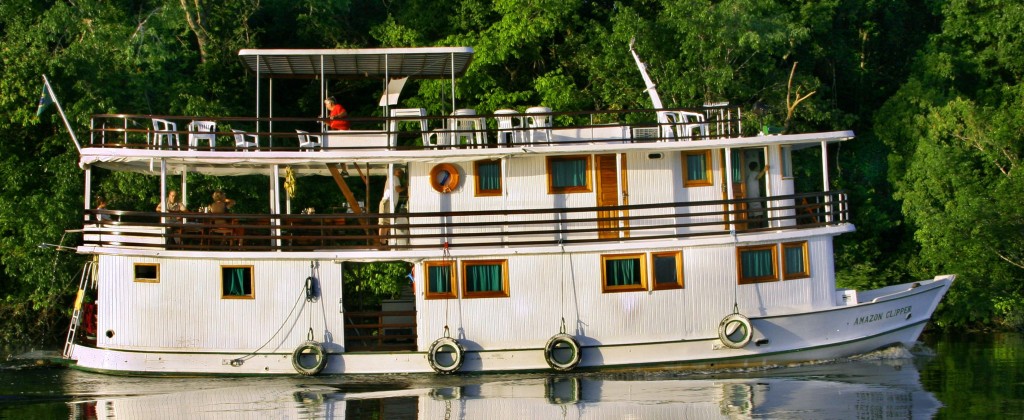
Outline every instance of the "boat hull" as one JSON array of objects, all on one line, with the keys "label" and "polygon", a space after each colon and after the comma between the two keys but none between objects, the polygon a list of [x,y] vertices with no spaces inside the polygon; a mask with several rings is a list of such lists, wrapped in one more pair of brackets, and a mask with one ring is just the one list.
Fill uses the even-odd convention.
[{"label": "boat hull", "polygon": [[[910,346],[916,341],[937,305],[952,283],[953,275],[931,280],[889,287],[883,290],[861,293],[872,300],[854,302],[826,310],[750,318],[753,332],[750,342],[741,348],[729,348],[717,336],[686,340],[608,345],[582,346],[578,369],[658,367],[667,365],[700,368],[754,367],[841,358],[895,345]],[[167,351],[129,351],[91,347],[75,344],[71,355],[76,369],[117,374],[176,375],[296,375],[291,351],[242,355],[234,353]],[[423,373],[432,371],[426,352],[399,351],[395,352],[329,353],[322,374],[360,374]],[[549,370],[542,348],[529,349],[492,349],[466,352],[459,370],[463,372],[504,372]]]}]

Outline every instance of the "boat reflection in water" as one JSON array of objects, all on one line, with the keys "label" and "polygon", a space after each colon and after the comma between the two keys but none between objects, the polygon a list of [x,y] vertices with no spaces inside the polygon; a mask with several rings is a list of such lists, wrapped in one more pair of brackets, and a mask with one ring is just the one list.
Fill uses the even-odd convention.
[{"label": "boat reflection in water", "polygon": [[[109,378],[75,371],[74,377],[94,379],[67,385],[71,388],[91,386],[89,393],[97,398],[71,404],[74,418],[220,418],[243,417],[278,418],[414,418],[425,419],[458,418],[571,418],[638,418],[932,418],[941,405],[930,392],[923,391],[913,359],[892,360],[862,360],[743,372],[718,372],[711,374],[668,370],[608,372],[567,375],[496,375],[443,377],[428,375],[305,378],[157,379]],[[108,383],[116,389],[96,390],[97,382]]]}]

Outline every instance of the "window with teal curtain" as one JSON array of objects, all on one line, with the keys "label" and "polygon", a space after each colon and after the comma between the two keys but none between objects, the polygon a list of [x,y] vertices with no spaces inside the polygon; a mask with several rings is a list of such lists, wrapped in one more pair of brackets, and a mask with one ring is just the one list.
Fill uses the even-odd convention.
[{"label": "window with teal curtain", "polygon": [[479,162],[476,167],[477,169],[477,176],[478,188],[480,192],[486,192],[501,191],[501,183],[500,162],[494,161],[489,162]]},{"label": "window with teal curtain", "polygon": [[707,168],[706,155],[702,153],[700,154],[692,154],[686,155],[687,163],[687,179],[691,181],[707,181]]},{"label": "window with teal curtain", "polygon": [[586,187],[586,158],[574,158],[572,159],[551,159],[552,176],[552,188]]},{"label": "window with teal curtain", "polygon": [[503,292],[503,276],[501,264],[481,264],[479,265],[465,265],[465,273],[466,289],[467,293],[482,292]]},{"label": "window with teal curtain", "polygon": [[784,249],[785,273],[787,275],[799,275],[807,272],[804,262],[804,251],[803,246],[786,246]]},{"label": "window with teal curtain", "polygon": [[438,265],[428,267],[428,289],[429,293],[437,293],[444,294],[451,293],[451,266],[445,265]]},{"label": "window with teal curtain", "polygon": [[252,284],[251,267],[222,267],[222,290],[223,296],[252,296]]},{"label": "window with teal curtain", "polygon": [[620,286],[641,285],[641,265],[639,259],[607,259],[605,263],[606,286]]},{"label": "window with teal curtain", "polygon": [[743,278],[749,279],[756,278],[775,277],[773,266],[771,249],[758,249],[756,250],[745,250],[740,252],[741,256],[742,272]]}]

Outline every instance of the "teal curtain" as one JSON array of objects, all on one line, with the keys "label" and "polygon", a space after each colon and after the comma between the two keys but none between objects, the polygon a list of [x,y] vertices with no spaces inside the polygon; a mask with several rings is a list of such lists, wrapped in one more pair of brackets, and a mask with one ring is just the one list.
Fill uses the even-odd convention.
[{"label": "teal curtain", "polygon": [[655,282],[661,284],[669,284],[678,283],[676,265],[676,258],[673,256],[654,256],[654,266]]},{"label": "teal curtain", "polygon": [[732,153],[732,170],[733,174],[732,177],[732,181],[735,183],[743,182],[745,178],[743,177],[742,172],[744,168],[742,167],[740,158],[741,156],[739,152],[734,150]]},{"label": "teal curtain", "polygon": [[231,268],[225,268],[226,273],[225,278],[227,282],[225,295],[230,296],[246,296],[251,294],[251,287],[248,287],[246,276],[246,269],[241,267],[235,267]]},{"label": "teal curtain", "polygon": [[451,293],[451,267],[446,265],[441,266],[431,266],[428,271],[429,293]]},{"label": "teal curtain", "polygon": [[584,158],[579,159],[557,160],[552,160],[552,186],[556,188],[562,188],[586,186],[586,162]]},{"label": "teal curtain", "polygon": [[769,248],[764,250],[759,250],[741,251],[741,257],[743,278],[773,277],[774,275],[772,260],[772,253]]},{"label": "teal curtain", "polygon": [[690,181],[707,181],[707,168],[706,155],[702,153],[701,154],[687,155],[687,179]]},{"label": "teal curtain", "polygon": [[503,291],[503,285],[502,266],[498,264],[492,265],[470,265],[465,267],[466,285],[468,292],[499,292]]},{"label": "teal curtain", "polygon": [[797,247],[785,247],[785,268],[786,274],[797,274],[806,272],[803,255],[803,246]]},{"label": "teal curtain", "polygon": [[614,260],[606,260],[606,286],[614,286],[639,285],[641,280],[640,263],[638,259],[618,259]]},{"label": "teal curtain", "polygon": [[477,166],[478,174],[477,172],[479,187],[480,191],[490,191],[501,190],[500,162],[489,162],[487,163],[481,163]]}]

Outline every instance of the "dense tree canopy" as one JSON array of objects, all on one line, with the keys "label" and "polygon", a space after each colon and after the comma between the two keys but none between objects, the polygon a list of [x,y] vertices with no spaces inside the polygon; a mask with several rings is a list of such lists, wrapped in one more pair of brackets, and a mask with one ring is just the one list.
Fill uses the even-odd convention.
[{"label": "dense tree canopy", "polygon": [[[850,192],[858,232],[838,239],[838,278],[846,286],[871,287],[949,271],[961,275],[939,313],[940,325],[1021,327],[1024,296],[1019,280],[1024,272],[1024,211],[1019,203],[1024,187],[1021,171],[1024,90],[1022,86],[1024,6],[1012,1],[976,0],[884,2],[863,0],[621,0],[397,0],[367,3],[344,0],[227,0],[220,2],[189,0],[4,0],[0,6],[0,177],[0,311],[2,341],[59,337],[73,292],[77,257],[37,246],[61,241],[65,230],[80,227],[83,183],[76,152],[56,114],[34,115],[43,73],[50,76],[74,127],[86,127],[91,113],[252,115],[252,84],[236,56],[237,49],[286,47],[327,48],[456,45],[474,47],[478,54],[456,93],[462,103],[484,111],[542,103],[560,110],[641,108],[651,106],[627,48],[632,41],[643,56],[667,106],[694,106],[723,100],[749,107],[759,103],[769,111],[762,121],[798,131],[854,129],[859,137],[838,152],[836,186]],[[101,177],[96,186],[123,208],[151,209],[156,203],[154,179],[121,174]],[[449,91],[443,82],[423,81],[407,87],[405,103],[439,112]],[[373,89],[354,82],[332,82],[331,90],[350,93],[345,105],[368,114],[375,112]],[[795,64],[793,87],[813,92],[790,119],[786,118],[789,75]],[[245,179],[209,179],[207,189],[228,185],[242,194],[252,188]],[[316,98],[314,86],[295,84],[294,96]],[[318,101],[304,101],[295,115],[315,115]]]}]

